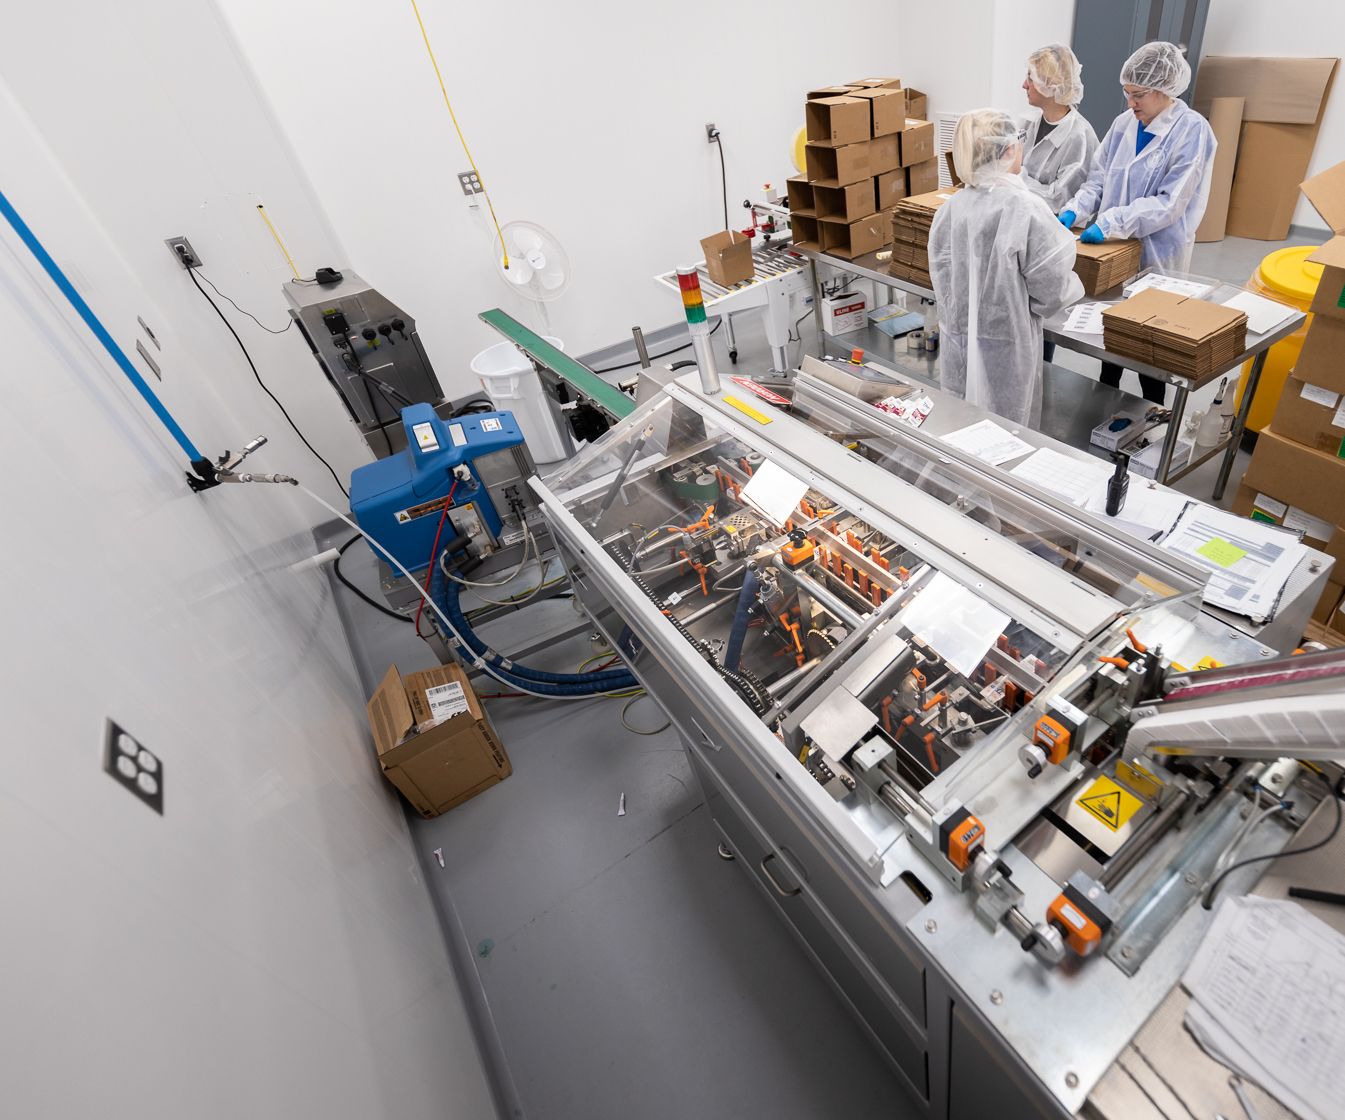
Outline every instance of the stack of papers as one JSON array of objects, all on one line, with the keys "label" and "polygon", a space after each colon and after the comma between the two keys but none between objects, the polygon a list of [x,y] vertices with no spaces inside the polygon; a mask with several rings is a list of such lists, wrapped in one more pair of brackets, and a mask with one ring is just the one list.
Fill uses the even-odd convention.
[{"label": "stack of papers", "polygon": [[1132,478],[1124,505],[1114,518],[1106,514],[1106,483],[1094,490],[1084,505],[1085,510],[1101,516],[1120,529],[1145,540],[1156,541],[1171,530],[1190,501],[1185,495],[1152,482]]},{"label": "stack of papers", "polygon": [[1048,448],[1039,448],[1029,457],[1013,468],[1010,473],[1026,482],[1036,485],[1052,496],[1081,507],[1100,486],[1104,486],[1114,468],[1094,458],[1078,459],[1067,456]]},{"label": "stack of papers", "polygon": [[1193,504],[1185,510],[1161,546],[1210,571],[1203,601],[1260,622],[1273,618],[1285,584],[1307,551],[1292,533],[1201,504]]},{"label": "stack of papers", "polygon": [[1305,1120],[1338,1119],[1345,1096],[1345,1027],[1340,994],[1345,988],[1345,938],[1296,903],[1243,897],[1225,899],[1182,981],[1192,998],[1185,1017],[1189,1031],[1212,1057],[1263,1087]]},{"label": "stack of papers", "polygon": [[1102,310],[1111,305],[1105,302],[1095,302],[1084,301],[1074,305],[1070,310],[1064,324],[1064,330],[1069,333],[1082,334],[1103,334]]},{"label": "stack of papers", "polygon": [[958,449],[966,452],[996,466],[1021,457],[1032,451],[1032,446],[992,421],[984,420],[965,428],[943,435],[943,441]]},{"label": "stack of papers", "polygon": [[1254,334],[1264,334],[1275,329],[1296,313],[1296,309],[1245,291],[1223,301],[1223,305],[1246,313],[1248,317],[1248,330]]},{"label": "stack of papers", "polygon": [[1207,294],[1214,288],[1212,284],[1151,272],[1126,284],[1123,293],[1126,299],[1145,289],[1154,288],[1193,298],[1200,298]]}]

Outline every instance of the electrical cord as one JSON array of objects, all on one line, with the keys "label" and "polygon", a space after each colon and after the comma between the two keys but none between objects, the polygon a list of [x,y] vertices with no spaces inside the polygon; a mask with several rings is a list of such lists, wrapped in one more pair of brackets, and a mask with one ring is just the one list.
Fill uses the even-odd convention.
[{"label": "electrical cord", "polygon": [[253,320],[260,328],[274,335],[280,335],[286,333],[293,324],[294,320],[290,318],[285,327],[278,330],[268,327],[254,315],[242,308],[230,297],[219,289],[202,270],[201,276],[216,294],[233,306],[238,312]]},{"label": "electrical cord", "polygon": [[1328,794],[1334,807],[1334,823],[1328,834],[1316,842],[1297,848],[1247,858],[1231,864],[1225,868],[1212,880],[1202,900],[1202,907],[1206,910],[1211,909],[1214,896],[1223,880],[1235,871],[1252,864],[1306,854],[1324,847],[1334,839],[1339,832],[1342,824],[1342,815],[1341,799],[1345,794],[1345,777],[1341,777],[1335,784],[1330,786]]},{"label": "electrical cord", "polygon": [[476,397],[466,401],[451,413],[451,418],[457,418],[465,415],[495,411],[495,404],[486,397]]},{"label": "electrical cord", "polygon": [[412,623],[413,619],[401,614],[378,602],[372,598],[350,581],[343,573],[340,567],[341,556],[357,541],[361,539],[361,534],[357,533],[338,549],[338,554],[333,564],[333,570],[336,577],[345,587],[370,606],[384,614],[401,622]]},{"label": "electrical cord", "polygon": [[721,166],[721,184],[725,230],[729,230],[729,223],[727,193],[725,158],[721,135],[716,127],[714,141],[717,147]]},{"label": "electrical cord", "polygon": [[628,722],[626,717],[631,706],[638,700],[648,694],[642,691],[628,698],[623,705],[620,712],[620,721],[627,730],[637,735],[644,736],[653,736],[659,734],[671,726],[671,719],[665,717],[665,722],[661,725],[652,729],[639,728]]},{"label": "electrical cord", "polygon": [[[630,368],[641,364],[638,359],[631,362],[591,370],[595,374],[602,374]],[[658,354],[650,355],[648,359],[651,363],[690,347],[693,343],[688,342]],[[711,336],[719,329],[723,322],[723,318],[721,316],[709,333]]]},{"label": "electrical cord", "polygon": [[349,492],[331,465],[312,445],[295,423],[283,405],[262,379],[246,346],[233,326],[209,294],[196,279],[196,268],[188,267],[187,272],[195,287],[211,306],[234,338],[245,358],[258,384],[274,403],[304,445],[328,471],[344,496],[349,500]]}]

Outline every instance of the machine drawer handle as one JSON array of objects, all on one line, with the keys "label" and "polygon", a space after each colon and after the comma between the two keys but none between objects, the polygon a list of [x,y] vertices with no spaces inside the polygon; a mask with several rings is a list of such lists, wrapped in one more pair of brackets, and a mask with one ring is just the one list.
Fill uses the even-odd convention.
[{"label": "machine drawer handle", "polygon": [[801,893],[801,885],[790,889],[783,888],[768,866],[768,862],[775,858],[775,853],[768,853],[760,861],[761,870],[778,894],[784,897],[792,897]]}]

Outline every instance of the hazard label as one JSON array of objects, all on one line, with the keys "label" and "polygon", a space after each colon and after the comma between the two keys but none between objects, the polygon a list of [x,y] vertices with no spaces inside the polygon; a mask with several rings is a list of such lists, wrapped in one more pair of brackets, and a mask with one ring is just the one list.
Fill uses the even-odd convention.
[{"label": "hazard label", "polygon": [[1127,823],[1145,803],[1108,777],[1099,777],[1075,803],[1113,831],[1117,831]]}]

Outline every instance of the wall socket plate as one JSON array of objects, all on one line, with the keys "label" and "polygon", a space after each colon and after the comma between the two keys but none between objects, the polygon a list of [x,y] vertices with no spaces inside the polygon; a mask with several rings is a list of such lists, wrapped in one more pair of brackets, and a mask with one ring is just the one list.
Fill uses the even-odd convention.
[{"label": "wall socket plate", "polygon": [[172,237],[165,239],[165,243],[184,269],[203,267],[203,263],[186,237]]},{"label": "wall socket plate", "polygon": [[113,720],[109,718],[106,722],[104,749],[104,771],[162,816],[164,811],[164,768],[161,760]]},{"label": "wall socket plate", "polygon": [[718,136],[718,129],[714,122],[707,122],[705,127],[707,142],[713,144]]},{"label": "wall socket plate", "polygon": [[476,171],[470,170],[458,173],[458,177],[462,191],[468,197],[483,193],[483,187]]}]

